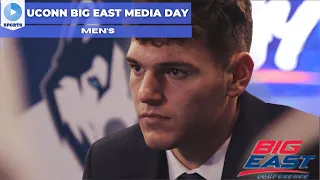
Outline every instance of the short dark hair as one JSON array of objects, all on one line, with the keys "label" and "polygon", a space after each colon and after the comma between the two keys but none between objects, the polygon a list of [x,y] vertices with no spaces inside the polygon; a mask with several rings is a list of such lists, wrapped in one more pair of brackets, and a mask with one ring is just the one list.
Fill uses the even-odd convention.
[{"label": "short dark hair", "polygon": [[[249,52],[251,47],[253,23],[252,16],[252,6],[250,0],[170,0],[133,0],[136,2],[191,2],[192,12],[192,17],[193,35],[192,39],[201,40],[205,43],[206,46],[213,55],[220,60],[220,64],[225,67],[229,64],[229,60],[234,51],[244,51]],[[165,39],[145,38],[135,38],[142,43],[151,43],[157,46],[170,43],[181,43],[186,41],[189,39],[181,39],[169,38]]]}]

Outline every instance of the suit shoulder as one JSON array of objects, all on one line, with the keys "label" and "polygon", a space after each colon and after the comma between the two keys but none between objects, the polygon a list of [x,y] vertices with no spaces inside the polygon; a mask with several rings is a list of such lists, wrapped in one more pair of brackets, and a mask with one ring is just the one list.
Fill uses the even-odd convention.
[{"label": "suit shoulder", "polygon": [[284,105],[268,103],[266,103],[267,110],[268,114],[271,118],[271,119],[279,117],[289,117],[304,120],[318,121],[320,120],[317,116],[292,107]]},{"label": "suit shoulder", "polygon": [[269,114],[268,115],[272,121],[267,128],[269,132],[269,137],[280,137],[283,139],[300,139],[307,142],[313,142],[319,150],[319,144],[320,118],[316,116],[306,112],[287,106],[275,104],[271,104],[267,103],[267,106]]},{"label": "suit shoulder", "polygon": [[316,155],[316,158],[311,161],[308,165],[308,170],[310,173],[309,179],[319,179],[319,145],[320,147],[319,140],[320,118],[316,116],[311,114],[288,106],[273,104],[268,104],[268,110],[272,115],[278,114],[282,114],[277,116],[276,115],[276,120],[274,124],[271,125],[271,131],[267,137],[272,137],[284,139],[298,139],[304,141],[298,154],[305,155]]}]

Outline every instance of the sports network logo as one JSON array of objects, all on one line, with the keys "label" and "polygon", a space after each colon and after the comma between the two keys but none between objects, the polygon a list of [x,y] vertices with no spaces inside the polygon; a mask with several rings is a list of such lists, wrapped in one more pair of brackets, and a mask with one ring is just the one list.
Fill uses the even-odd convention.
[{"label": "sports network logo", "polygon": [[16,30],[25,26],[25,0],[1,0],[1,27],[11,30]]}]

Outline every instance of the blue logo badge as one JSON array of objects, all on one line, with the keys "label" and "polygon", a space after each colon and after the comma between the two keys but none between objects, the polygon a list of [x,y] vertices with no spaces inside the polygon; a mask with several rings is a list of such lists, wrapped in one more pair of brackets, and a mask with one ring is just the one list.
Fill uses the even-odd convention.
[{"label": "blue logo badge", "polygon": [[14,3],[11,3],[7,5],[4,10],[4,14],[7,20],[14,21],[18,20],[22,15],[22,9],[18,4]]}]

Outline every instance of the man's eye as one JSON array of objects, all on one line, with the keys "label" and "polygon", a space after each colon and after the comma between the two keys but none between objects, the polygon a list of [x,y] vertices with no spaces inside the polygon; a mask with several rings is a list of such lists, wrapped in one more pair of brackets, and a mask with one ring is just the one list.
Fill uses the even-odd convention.
[{"label": "man's eye", "polygon": [[139,72],[141,70],[141,66],[137,65],[134,65],[133,68],[136,72]]},{"label": "man's eye", "polygon": [[143,68],[139,65],[131,65],[131,69],[133,70],[135,74],[139,74],[143,73]]},{"label": "man's eye", "polygon": [[188,76],[189,75],[185,72],[177,69],[169,69],[168,72],[168,74],[174,78],[178,79],[182,79]]}]

